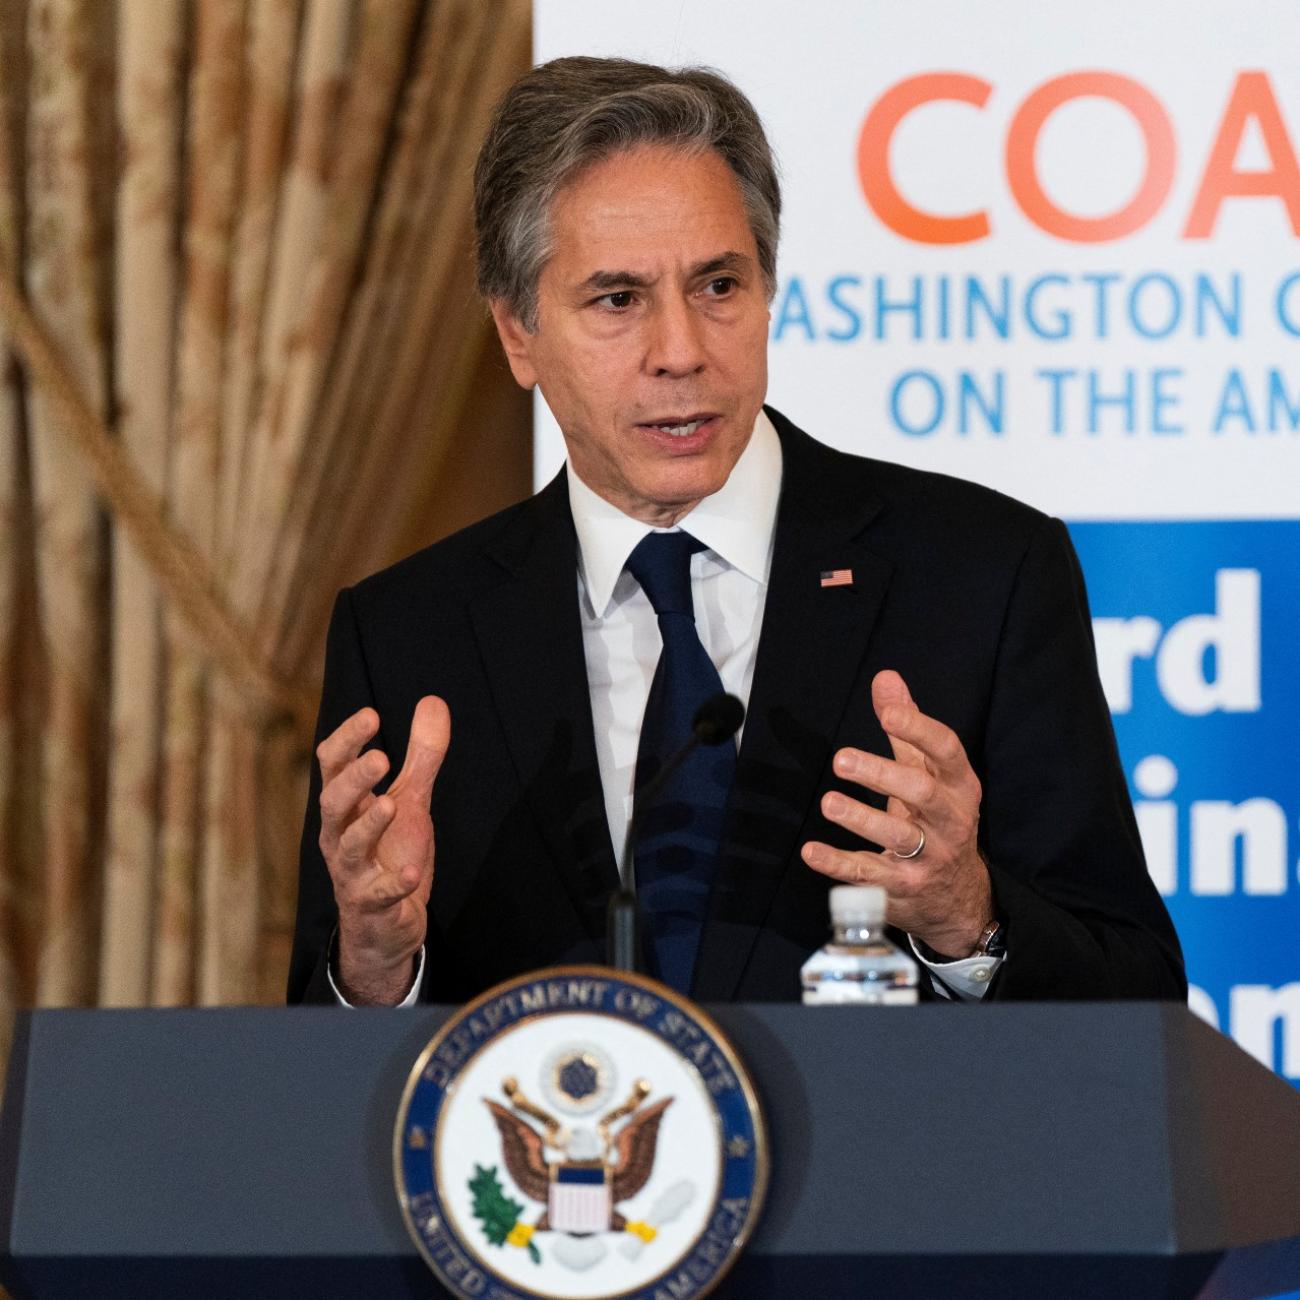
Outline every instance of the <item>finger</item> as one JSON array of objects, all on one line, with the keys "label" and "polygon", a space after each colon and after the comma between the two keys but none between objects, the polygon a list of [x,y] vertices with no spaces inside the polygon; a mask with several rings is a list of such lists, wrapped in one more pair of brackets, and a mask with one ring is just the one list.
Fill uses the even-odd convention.
[{"label": "finger", "polygon": [[394,784],[403,793],[422,803],[427,803],[450,742],[450,714],[446,704],[440,697],[430,695],[424,697],[418,702],[413,716],[407,750],[402,770]]},{"label": "finger", "polygon": [[822,810],[827,819],[872,843],[901,856],[910,854],[917,846],[920,834],[919,828],[913,820],[876,809],[836,792],[828,792],[822,799]]},{"label": "finger", "polygon": [[856,884],[877,884],[868,859],[872,856],[865,853],[848,853],[818,841],[808,841],[801,847],[801,857],[807,865],[821,873],[845,883]]},{"label": "finger", "polygon": [[915,704],[901,675],[891,670],[884,670],[876,675],[872,684],[873,707],[899,761],[929,763],[936,771],[955,776],[964,776],[971,771],[968,757],[960,739],[952,729],[921,711]]},{"label": "finger", "polygon": [[322,835],[326,844],[334,844],[352,820],[369,806],[367,801],[374,786],[388,771],[389,761],[382,751],[372,750],[349,763],[322,789],[320,798]]},{"label": "finger", "polygon": [[380,721],[377,712],[372,708],[366,707],[354,713],[317,746],[316,753],[321,768],[323,785],[328,784],[361,750],[378,732]]},{"label": "finger", "polygon": [[955,781],[963,781],[973,773],[965,749],[956,733],[943,723],[923,713],[913,705],[892,705],[881,714],[881,723],[889,736],[896,753],[900,744],[905,744],[915,753],[920,754],[924,763],[936,774]]},{"label": "finger", "polygon": [[340,870],[346,875],[353,876],[374,868],[374,860],[378,841],[392,821],[396,811],[396,803],[386,795],[375,799],[362,815],[352,822],[340,836],[336,858]]},{"label": "finger", "polygon": [[832,767],[837,775],[860,786],[899,800],[916,812],[935,809],[939,802],[939,782],[927,768],[905,763],[847,746],[836,753]]},{"label": "finger", "polygon": [[809,841],[802,846],[801,855],[806,864],[821,873],[841,882],[859,885],[874,885],[882,887],[891,898],[908,897],[916,893],[921,882],[921,876],[910,863],[865,851],[845,851],[818,841]]},{"label": "finger", "polygon": [[352,902],[359,912],[374,914],[392,907],[414,892],[419,882],[419,872],[410,871],[398,873],[380,869],[375,874],[356,895]]},{"label": "finger", "polygon": [[923,753],[891,730],[885,721],[885,713],[916,707],[905,681],[897,671],[887,669],[877,673],[873,679],[871,689],[873,708],[889,740],[894,757],[899,761],[914,766],[924,766],[925,761]]}]

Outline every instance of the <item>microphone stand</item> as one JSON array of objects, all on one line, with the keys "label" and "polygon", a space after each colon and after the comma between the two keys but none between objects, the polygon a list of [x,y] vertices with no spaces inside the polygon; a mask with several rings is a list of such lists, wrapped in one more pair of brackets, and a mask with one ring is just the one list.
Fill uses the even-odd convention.
[{"label": "microphone stand", "polygon": [[635,883],[634,856],[636,841],[645,813],[655,802],[668,780],[701,744],[715,745],[731,740],[743,722],[745,708],[735,696],[720,694],[706,701],[696,713],[690,739],[670,757],[636,795],[620,864],[620,886],[611,896],[607,911],[607,949],[610,965],[618,970],[636,973],[644,969],[640,938],[639,908]]}]

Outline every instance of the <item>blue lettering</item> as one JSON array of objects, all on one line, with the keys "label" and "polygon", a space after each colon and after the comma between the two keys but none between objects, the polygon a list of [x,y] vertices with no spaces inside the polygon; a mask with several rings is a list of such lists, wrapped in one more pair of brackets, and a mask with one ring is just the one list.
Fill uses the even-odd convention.
[{"label": "blue lettering", "polygon": [[1221,433],[1229,420],[1236,420],[1240,422],[1244,432],[1255,432],[1255,419],[1251,409],[1245,385],[1239,370],[1232,368],[1228,372],[1220,397],[1211,431],[1216,434]]},{"label": "blue lettering", "polygon": [[1066,381],[1077,377],[1077,370],[1072,369],[1040,369],[1035,372],[1036,377],[1046,380],[1050,390],[1050,407],[1049,428],[1051,433],[1058,435],[1063,433],[1063,390]]},{"label": "blue lettering", "polygon": [[1291,292],[1300,281],[1300,271],[1290,273],[1279,285],[1275,298],[1275,314],[1280,325],[1291,335],[1300,337],[1300,322],[1292,316],[1292,309],[1290,301]]},{"label": "blue lettering", "polygon": [[1182,422],[1166,422],[1166,407],[1178,408],[1182,395],[1166,388],[1166,382],[1180,381],[1183,374],[1182,368],[1157,368],[1151,371],[1151,431],[1155,434],[1181,434],[1185,432]]},{"label": "blue lettering", "polygon": [[993,434],[1003,434],[1004,406],[1004,371],[994,371],[991,395],[981,392],[974,376],[965,370],[958,373],[958,433],[965,434],[969,432],[971,424],[970,415],[972,411],[977,413],[984,429]]},{"label": "blue lettering", "polygon": [[1107,288],[1121,278],[1117,273],[1084,273],[1081,277],[1083,282],[1093,284],[1096,290],[1095,299],[1095,338],[1106,338],[1109,332],[1108,319],[1109,298]]},{"label": "blue lettering", "polygon": [[996,304],[988,298],[983,282],[975,276],[968,276],[966,282],[965,338],[973,340],[976,336],[975,316],[977,306],[998,337],[1005,339],[1009,338],[1010,316],[1010,276],[1004,275],[998,278],[999,300]]},{"label": "blue lettering", "polygon": [[1296,394],[1293,404],[1285,386],[1285,379],[1282,373],[1274,367],[1269,372],[1269,406],[1268,427],[1271,432],[1281,428],[1281,416],[1285,416],[1289,429],[1293,431],[1300,429],[1300,389]]},{"label": "blue lettering", "polygon": [[787,328],[798,326],[804,330],[807,340],[811,342],[817,339],[811,315],[800,278],[796,276],[789,280],[777,314],[777,318],[773,331],[773,341],[781,342]]},{"label": "blue lettering", "polygon": [[840,275],[831,280],[828,287],[827,295],[831,305],[847,319],[847,325],[838,329],[827,330],[827,337],[832,340],[846,342],[857,338],[861,330],[861,318],[855,307],[840,297],[840,290],[844,288],[858,288],[862,282],[860,277],[852,275]]},{"label": "blue lettering", "polygon": [[[1128,296],[1128,319],[1133,330],[1143,337],[1160,339],[1168,337],[1177,327],[1181,320],[1183,308],[1181,290],[1169,275],[1159,273],[1152,273],[1139,277],[1134,283]],[[1144,297],[1150,303],[1152,295],[1144,293],[1148,286],[1162,286],[1164,290],[1165,308],[1161,321],[1155,325],[1145,319],[1140,308],[1140,300]]]},{"label": "blue lettering", "polygon": [[923,338],[922,292],[922,279],[919,275],[912,278],[912,293],[910,298],[891,300],[886,295],[885,277],[880,276],[875,279],[875,308],[876,320],[875,337],[878,342],[884,339],[886,318],[890,312],[910,313],[912,317],[912,337],[915,342]]},{"label": "blue lettering", "polygon": [[1225,304],[1216,291],[1211,279],[1203,273],[1198,273],[1194,281],[1195,292],[1196,330],[1197,337],[1204,337],[1207,332],[1207,308],[1212,307],[1228,337],[1239,337],[1241,328],[1241,277],[1239,272],[1235,272],[1230,276],[1231,296],[1231,305]]},{"label": "blue lettering", "polygon": [[1124,414],[1124,431],[1131,435],[1135,430],[1135,376],[1132,369],[1124,370],[1123,388],[1121,392],[1107,393],[1100,390],[1098,371],[1088,370],[1087,395],[1088,408],[1087,427],[1089,432],[1099,432],[1102,407],[1118,407]]},{"label": "blue lettering", "polygon": [[1037,277],[1031,281],[1025,295],[1024,308],[1026,322],[1033,333],[1042,339],[1057,340],[1070,338],[1072,330],[1072,321],[1068,311],[1058,308],[1050,314],[1054,324],[1047,328],[1038,318],[1036,306],[1039,293],[1048,285],[1069,286],[1067,277],[1058,273],[1049,273]]},{"label": "blue lettering", "polygon": [[[938,379],[929,371],[913,370],[902,373],[895,382],[890,392],[890,411],[895,427],[912,436],[925,436],[933,433],[944,416],[945,404],[943,391]],[[904,388],[910,387],[917,392],[918,386],[922,394],[922,402],[928,400],[929,418],[912,423],[906,418],[903,410]]]}]

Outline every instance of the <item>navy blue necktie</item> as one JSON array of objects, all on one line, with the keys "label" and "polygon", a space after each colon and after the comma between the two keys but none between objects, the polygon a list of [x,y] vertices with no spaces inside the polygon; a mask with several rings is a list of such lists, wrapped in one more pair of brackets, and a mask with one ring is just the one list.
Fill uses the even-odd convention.
[{"label": "navy blue necktie", "polygon": [[[646,920],[649,956],[658,978],[680,991],[688,993],[722,840],[726,806],[736,766],[735,743],[729,740],[718,746],[697,748],[676,771],[650,806],[638,812],[637,841],[634,847],[637,890]],[[691,555],[704,546],[688,533],[649,533],[630,555],[626,566],[646,593],[658,617],[663,646],[650,691],[640,736],[636,772],[637,791],[690,739],[695,713],[703,702],[724,690],[720,676],[701,642],[695,625],[690,578]]]}]

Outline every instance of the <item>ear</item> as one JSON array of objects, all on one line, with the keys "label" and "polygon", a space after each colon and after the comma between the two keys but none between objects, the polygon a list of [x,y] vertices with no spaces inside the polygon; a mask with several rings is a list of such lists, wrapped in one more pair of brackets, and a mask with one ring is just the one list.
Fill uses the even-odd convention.
[{"label": "ear", "polygon": [[490,308],[500,340],[517,383],[526,390],[536,386],[538,376],[533,360],[533,352],[536,336],[525,329],[520,319],[501,298],[490,301]]}]

